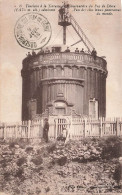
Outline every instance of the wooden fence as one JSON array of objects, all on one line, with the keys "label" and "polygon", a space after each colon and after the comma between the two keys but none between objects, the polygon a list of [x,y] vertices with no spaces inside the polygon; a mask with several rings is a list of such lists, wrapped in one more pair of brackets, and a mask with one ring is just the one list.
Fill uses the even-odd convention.
[{"label": "wooden fence", "polygon": [[97,137],[114,136],[122,136],[122,120],[118,119],[108,119],[101,118],[98,120],[89,119],[73,118],[72,120],[71,135],[72,139],[78,139],[78,140],[82,138],[83,137]]},{"label": "wooden fence", "polygon": [[[122,136],[122,119],[116,118],[118,119],[107,119],[101,118],[98,120],[91,119],[87,118],[84,119],[79,117],[65,116],[59,117],[54,116],[50,116],[49,119],[49,127],[50,125],[49,132],[49,136],[50,140],[54,140],[55,139],[62,133],[64,127],[68,130],[68,135],[70,139],[73,139],[78,140],[84,137],[95,137],[116,136]],[[11,139],[22,138],[32,139],[37,138],[42,138],[43,136],[43,119],[44,118],[32,121],[22,121],[24,122],[10,124],[6,123],[1,123],[0,126],[0,138],[2,139],[13,138]]]},{"label": "wooden fence", "polygon": [[4,123],[0,125],[0,138],[6,139],[9,138],[40,138],[42,137],[43,129],[43,120],[32,121],[28,120],[30,121],[24,121],[14,124],[10,124]]}]

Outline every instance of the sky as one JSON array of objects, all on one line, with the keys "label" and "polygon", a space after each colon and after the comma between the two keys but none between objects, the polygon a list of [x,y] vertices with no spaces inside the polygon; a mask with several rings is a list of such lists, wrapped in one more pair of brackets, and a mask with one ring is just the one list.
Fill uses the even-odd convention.
[{"label": "sky", "polygon": [[[29,13],[27,10],[23,11],[15,11],[16,8],[26,8],[27,4],[32,6],[35,5],[40,5],[44,6],[44,4],[48,6],[63,5],[61,0],[56,1],[29,0],[0,0],[0,16],[1,20],[0,25],[0,122],[8,122],[10,121],[15,122],[21,120],[22,90],[22,80],[21,76],[22,62],[29,50],[21,47],[17,42],[14,35],[14,28],[17,21],[23,14]],[[121,11],[112,11],[113,15],[96,15],[97,12],[93,11],[77,11],[72,8],[71,7],[70,11],[89,39],[97,50],[98,56],[106,56],[108,73],[106,88],[106,97],[107,101],[106,105],[107,117],[122,117],[122,51],[122,38]],[[62,33],[61,28],[58,24],[58,8],[55,8],[55,11],[38,11],[47,18],[51,25],[52,31],[52,36],[50,41],[47,46],[55,44],[62,44]],[[117,10],[121,8],[121,0],[77,0],[75,1],[70,1],[70,5],[78,5],[97,6],[97,9],[102,9],[98,7],[104,5],[107,6],[116,6]],[[68,27],[67,36],[67,45],[69,46],[79,40],[74,31],[72,27]],[[76,46],[80,49],[84,46],[80,43]]]}]

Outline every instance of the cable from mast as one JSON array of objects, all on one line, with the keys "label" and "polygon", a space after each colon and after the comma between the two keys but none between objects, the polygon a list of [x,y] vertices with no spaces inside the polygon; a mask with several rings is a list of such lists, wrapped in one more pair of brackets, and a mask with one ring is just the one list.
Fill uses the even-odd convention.
[{"label": "cable from mast", "polygon": [[80,40],[72,45],[72,46],[80,42],[81,40],[87,48],[90,54],[91,52],[92,51],[94,47],[83,31],[72,15],[70,15],[71,24],[74,29],[79,37],[80,37]]}]

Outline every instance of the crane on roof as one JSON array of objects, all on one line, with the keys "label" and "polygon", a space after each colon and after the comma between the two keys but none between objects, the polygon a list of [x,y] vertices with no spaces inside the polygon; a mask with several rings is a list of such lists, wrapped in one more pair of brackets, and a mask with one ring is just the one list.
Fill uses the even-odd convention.
[{"label": "crane on roof", "polygon": [[75,43],[70,46],[72,46],[82,41],[88,50],[90,54],[91,52],[92,51],[94,47],[90,41],[81,28],[74,18],[69,12],[69,4],[65,4],[65,1],[63,5],[59,10],[59,12],[58,25],[59,25],[63,27],[63,43],[65,46],[66,42],[66,27],[70,25],[72,25],[73,28],[79,37],[81,39]]}]

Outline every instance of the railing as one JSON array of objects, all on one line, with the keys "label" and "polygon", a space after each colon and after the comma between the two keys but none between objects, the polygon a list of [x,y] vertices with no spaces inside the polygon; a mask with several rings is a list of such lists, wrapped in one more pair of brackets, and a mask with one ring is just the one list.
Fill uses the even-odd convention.
[{"label": "railing", "polygon": [[[26,58],[27,64],[25,63],[23,67],[23,70],[27,69],[29,64],[29,67],[36,67],[40,65],[40,63],[42,64],[46,64],[47,66],[51,64],[58,63],[56,64],[67,63],[71,64],[74,63],[78,65],[82,64],[82,63],[87,66],[94,66],[94,65],[99,68],[102,68],[103,70],[107,70],[106,63],[106,61],[102,58],[97,56],[95,61],[92,55],[85,53],[81,53],[67,52],[69,53],[63,52],[59,52],[61,53],[49,53],[41,55],[33,56],[29,58]],[[30,64],[29,62],[30,60]]]},{"label": "railing", "polygon": [[78,63],[76,64],[85,63],[87,65],[88,62],[90,66],[90,62],[93,65],[95,62],[95,65],[104,69],[105,70],[107,69],[106,65],[106,61],[102,58],[98,57],[97,56],[95,61],[94,59],[90,54],[84,53],[77,53],[71,52],[65,53],[67,52],[63,52],[59,53],[53,53],[45,54],[41,60],[42,61],[48,65],[48,63],[53,63],[51,62],[55,61],[55,63]]},{"label": "railing", "polygon": [[[91,119],[87,118],[83,119],[84,118],[76,117],[72,118],[72,116],[63,116],[59,118],[55,116],[50,116],[49,119],[49,127],[50,125],[49,132],[49,138],[50,140],[54,140],[56,139],[58,135],[62,133],[63,128],[67,128],[69,138],[72,139],[78,140],[84,137],[100,137],[113,136],[117,136],[121,137],[122,135],[122,119],[116,118],[118,119],[109,120],[102,118],[98,120]],[[32,121],[25,121],[20,123],[12,124],[8,124],[6,123],[0,124],[0,139],[6,139],[10,138],[13,139],[22,138],[31,139],[42,138],[43,136],[43,118],[40,119]]]}]

